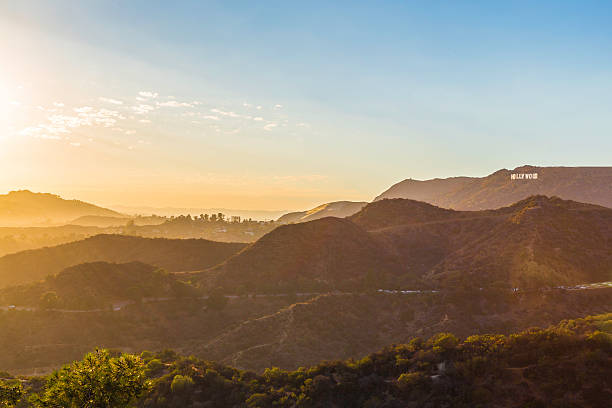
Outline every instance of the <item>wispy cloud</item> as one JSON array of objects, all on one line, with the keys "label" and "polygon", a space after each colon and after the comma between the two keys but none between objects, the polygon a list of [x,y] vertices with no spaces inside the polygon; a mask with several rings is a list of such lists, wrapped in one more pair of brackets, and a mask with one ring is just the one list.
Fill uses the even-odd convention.
[{"label": "wispy cloud", "polygon": [[[57,109],[53,109],[40,107],[42,111],[50,113],[46,118],[46,123],[41,123],[35,126],[30,126],[23,129],[18,133],[21,135],[30,136],[45,139],[59,140],[63,138],[74,129],[86,126],[114,127],[118,120],[126,119],[120,112],[107,109],[99,109],[89,106],[81,106],[73,109],[74,114],[67,114],[59,113]],[[60,103],[54,103],[55,107]]]},{"label": "wispy cloud", "polygon": [[141,97],[153,99],[158,97],[160,95],[156,92],[148,91],[140,91],[139,94]]},{"label": "wispy cloud", "polygon": [[232,111],[225,111],[218,109],[215,108],[210,110],[212,112],[220,115],[234,118],[238,118],[242,116]]},{"label": "wispy cloud", "polygon": [[133,106],[131,108],[134,112],[135,113],[141,115],[146,114],[156,109],[155,108],[155,107],[151,105],[145,104],[141,104]]},{"label": "wispy cloud", "polygon": [[276,123],[270,123],[264,126],[264,130],[269,131],[270,131],[272,130],[278,126]]},{"label": "wispy cloud", "polygon": [[103,97],[99,97],[99,100],[103,102],[117,105],[121,105],[124,103],[123,101],[111,98]]},{"label": "wispy cloud", "polygon": [[164,107],[191,107],[195,106],[191,103],[183,102],[179,102],[174,100],[170,100],[168,101],[159,103],[158,101],[157,106]]}]

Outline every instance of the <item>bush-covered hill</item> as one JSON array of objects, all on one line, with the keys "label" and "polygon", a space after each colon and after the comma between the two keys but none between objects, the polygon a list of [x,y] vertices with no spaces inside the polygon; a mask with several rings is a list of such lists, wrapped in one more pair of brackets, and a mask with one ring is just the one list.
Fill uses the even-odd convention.
[{"label": "bush-covered hill", "polygon": [[414,338],[405,344],[391,346],[360,360],[326,362],[292,371],[269,368],[260,376],[192,358],[174,360],[169,354],[143,355],[151,367],[158,369],[152,390],[139,404],[144,407],[399,407],[607,407],[612,397],[612,315],[608,314],[576,320],[566,321],[544,330],[535,328],[507,336],[495,334],[473,335],[461,340],[449,333],[440,333],[427,339]]},{"label": "bush-covered hill", "polygon": [[336,289],[350,290],[362,287],[366,279],[377,280],[379,283],[398,274],[400,267],[389,254],[372,236],[349,220],[331,217],[297,224],[280,226],[213,270],[217,277],[216,284],[224,287],[229,291],[235,291],[240,286],[248,291],[281,292]]},{"label": "bush-covered hill", "polygon": [[[586,407],[607,408],[612,397],[612,314],[606,314],[574,320],[567,320],[546,329],[533,328],[509,335],[497,334],[470,335],[460,339],[450,332],[442,332],[427,338],[413,338],[402,344],[392,345],[358,360],[329,361],[291,371],[268,367],[261,375],[193,357],[182,357],[171,351],[158,353],[144,352],[139,355],[117,355],[104,351],[91,354],[42,381],[34,379],[24,381],[26,395],[21,406],[28,406],[28,396],[37,408],[47,406],[43,402],[63,400],[64,406],[79,406],[85,401],[122,401],[121,406],[136,406],[144,408],[249,407],[331,407],[385,407],[389,408],[432,407]],[[15,384],[1,382],[0,387],[7,389]]]},{"label": "bush-covered hill", "polygon": [[428,277],[442,283],[446,286],[479,282],[484,285],[503,283],[516,287],[532,287],[553,286],[612,280],[612,209],[540,196],[534,196],[496,212],[507,212],[508,216],[497,225],[452,253],[432,269]]},{"label": "bush-covered hill", "polygon": [[0,289],[0,304],[41,308],[42,309],[65,309],[82,310],[104,308],[109,309],[114,302],[139,301],[144,298],[158,298],[195,296],[199,293],[192,287],[177,280],[171,275],[152,266],[138,262],[119,264],[103,262],[81,264],[68,268],[55,275],[49,275],[42,281],[19,286]]},{"label": "bush-covered hill", "polygon": [[88,262],[115,262],[120,263],[137,261],[163,268],[171,272],[201,270],[220,263],[245,247],[243,243],[224,243],[199,239],[157,239],[118,235],[99,235],[82,240],[47,248],[25,251],[0,257],[0,287],[36,281],[57,273],[68,267]]},{"label": "bush-covered hill", "polygon": [[506,333],[534,326],[546,326],[564,319],[579,317],[612,310],[612,288],[578,291],[556,290],[543,292],[537,291],[522,294],[503,289],[469,291],[465,290],[423,294],[384,294],[325,295],[284,308],[273,314],[246,321],[236,327],[226,331],[199,346],[195,354],[237,367],[255,370],[270,366],[294,369],[301,365],[308,365],[321,360],[342,359],[366,354],[392,343],[402,343],[415,336],[429,336],[441,331],[450,331],[462,336],[489,332]]},{"label": "bush-covered hill", "polygon": [[612,310],[612,288],[575,291],[554,290],[545,292],[513,293],[506,291],[443,292],[419,295],[386,294],[324,295],[312,300],[300,296],[297,301],[286,296],[232,298],[223,310],[209,309],[206,299],[184,298],[130,304],[118,311],[105,310],[97,312],[75,313],[56,311],[26,311],[16,310],[0,311],[0,369],[22,373],[45,372],[78,358],[84,353],[97,347],[115,348],[130,352],[171,348],[183,353],[217,361],[237,367],[259,371],[270,365],[292,370],[302,365],[311,365],[326,359],[343,359],[362,356],[375,351],[391,343],[403,343],[415,336],[427,337],[442,331],[450,331],[460,336],[495,332],[504,334],[534,326],[545,327],[565,319],[582,317]]},{"label": "bush-covered hill", "polygon": [[560,199],[556,197],[534,196],[497,210],[475,211],[459,211],[447,210],[424,203],[401,199],[383,200],[370,204],[349,219],[369,231],[383,243],[413,275],[420,276],[436,286],[484,286],[497,285],[519,287],[531,287],[552,286],[612,280],[612,209]]}]

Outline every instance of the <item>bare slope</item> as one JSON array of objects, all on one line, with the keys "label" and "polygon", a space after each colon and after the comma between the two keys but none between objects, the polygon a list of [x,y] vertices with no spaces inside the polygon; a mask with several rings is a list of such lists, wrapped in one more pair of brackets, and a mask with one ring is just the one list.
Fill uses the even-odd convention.
[{"label": "bare slope", "polygon": [[338,201],[324,204],[307,211],[295,212],[289,213],[282,216],[276,221],[285,224],[290,223],[305,222],[330,216],[342,218],[352,215],[362,209],[367,203],[365,202]]}]

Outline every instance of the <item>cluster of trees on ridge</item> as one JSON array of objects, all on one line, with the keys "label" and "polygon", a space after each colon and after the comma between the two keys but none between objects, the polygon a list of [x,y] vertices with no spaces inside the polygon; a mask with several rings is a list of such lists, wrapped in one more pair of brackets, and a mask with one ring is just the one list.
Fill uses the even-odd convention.
[{"label": "cluster of trees on ridge", "polygon": [[312,367],[292,371],[270,368],[258,374],[191,357],[182,357],[171,351],[133,355],[103,350],[98,350],[44,378],[3,379],[0,383],[0,407],[89,407],[93,408],[162,407],[344,407],[352,406],[377,407],[606,407],[612,397],[612,364],[612,313],[564,322],[547,329],[531,329],[512,335],[474,335],[461,340],[449,333],[440,333],[426,340],[414,338],[407,344],[393,345],[359,360],[324,362]]}]

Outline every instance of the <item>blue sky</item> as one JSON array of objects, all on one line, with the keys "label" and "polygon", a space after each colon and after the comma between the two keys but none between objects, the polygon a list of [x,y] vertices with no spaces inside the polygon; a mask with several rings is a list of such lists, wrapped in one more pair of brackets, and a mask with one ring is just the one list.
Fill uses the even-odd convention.
[{"label": "blue sky", "polygon": [[421,179],[459,175],[486,175],[498,169],[525,165],[612,165],[612,5],[608,2],[484,2],[314,2],[10,1],[0,1],[0,81],[5,91],[0,157],[12,176],[0,176],[0,189],[28,188],[108,203],[198,206],[248,207],[262,209],[307,208],[321,202],[342,199],[369,200],[396,181],[409,177]]}]

